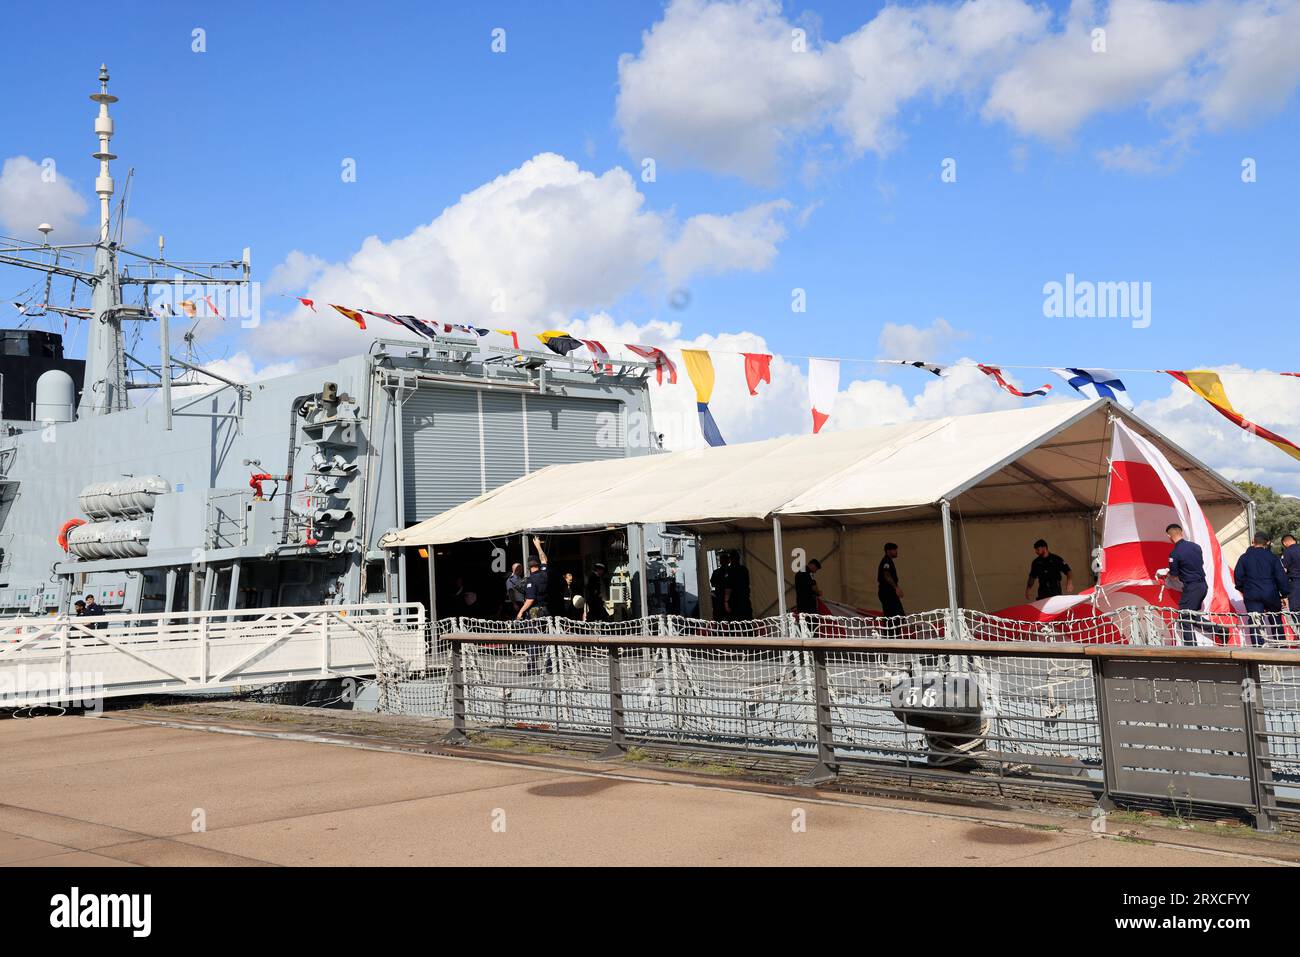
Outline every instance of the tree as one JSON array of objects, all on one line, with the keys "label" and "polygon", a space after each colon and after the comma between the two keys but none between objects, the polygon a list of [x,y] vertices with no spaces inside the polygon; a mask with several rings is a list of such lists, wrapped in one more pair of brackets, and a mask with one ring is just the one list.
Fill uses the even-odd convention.
[{"label": "tree", "polygon": [[1264,533],[1276,544],[1283,534],[1300,535],[1300,499],[1280,495],[1270,487],[1250,482],[1239,482],[1237,486],[1254,500],[1256,507],[1255,531]]}]

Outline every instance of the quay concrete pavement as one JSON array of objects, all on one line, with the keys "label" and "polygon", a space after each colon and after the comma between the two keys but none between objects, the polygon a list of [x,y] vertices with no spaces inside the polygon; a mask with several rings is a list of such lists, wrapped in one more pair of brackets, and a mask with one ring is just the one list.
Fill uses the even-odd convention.
[{"label": "quay concrete pavement", "polygon": [[135,718],[128,713],[95,718],[66,716],[0,720],[0,862],[11,865],[1015,865],[1117,865],[1160,866],[1291,863],[1300,858],[1294,844],[1180,835],[1195,846],[1093,835],[1086,818],[1012,813],[812,791],[772,793],[729,778],[714,779],[584,760],[554,761],[517,755],[506,761],[332,744],[228,727],[229,734]]}]

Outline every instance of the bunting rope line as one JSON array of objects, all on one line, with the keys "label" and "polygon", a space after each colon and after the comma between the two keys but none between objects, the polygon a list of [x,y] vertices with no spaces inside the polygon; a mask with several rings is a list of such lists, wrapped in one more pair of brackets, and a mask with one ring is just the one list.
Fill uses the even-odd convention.
[{"label": "bunting rope line", "polygon": [[[757,396],[760,383],[770,384],[772,359],[806,360],[813,433],[818,433],[831,416],[843,363],[908,366],[941,378],[953,368],[973,368],[992,379],[1002,391],[1022,399],[1048,396],[1054,388],[1050,383],[1026,392],[1006,379],[1002,370],[1047,371],[1064,380],[1076,393],[1092,399],[1107,398],[1129,409],[1134,408],[1124,383],[1115,373],[1170,375],[1238,427],[1267,441],[1300,462],[1300,445],[1243,417],[1230,403],[1220,377],[1224,375],[1277,375],[1300,378],[1300,372],[1251,370],[1088,369],[1090,368],[961,362],[947,366],[922,360],[828,357],[713,349],[679,349],[696,396],[701,433],[710,446],[726,444],[708,406],[714,385],[713,354],[738,356],[743,359],[745,383],[751,396]],[[483,328],[465,324],[435,323],[411,316],[356,309],[331,303],[330,307],[365,331],[365,314],[389,322],[421,337],[434,339],[440,326],[444,332],[460,331],[482,338],[493,332],[511,339],[512,348],[522,350],[517,330]],[[576,337],[563,330],[548,330],[533,334],[548,350],[563,358],[582,348],[590,354],[590,371],[612,373],[615,361],[602,341]],[[664,349],[655,346],[613,343],[653,363],[657,385],[677,385],[677,368]],[[314,299],[280,293],[316,313]],[[191,317],[195,316],[196,305],[189,301],[180,304]],[[212,313],[225,320],[209,297],[203,298]]]},{"label": "bunting rope line", "polygon": [[[710,347],[708,353],[763,359],[807,360],[818,359],[846,364],[874,364],[913,367],[941,378],[951,368],[977,368],[982,365],[1001,370],[1060,372],[1065,367],[998,362],[994,363],[954,362],[947,365],[918,360],[812,355],[782,352],[758,353]],[[447,331],[462,331],[483,336],[492,331],[510,339],[513,348],[524,349],[518,338],[522,333],[507,329],[486,329],[465,324],[453,324],[416,320],[425,327],[440,327]],[[1266,376],[1277,375],[1300,378],[1300,371],[1275,372],[1264,370],[1217,370],[1216,374],[1222,376]],[[1111,373],[1165,375],[1171,372],[1167,369],[1106,367]],[[316,313],[315,300],[288,294],[279,295],[300,302]],[[523,334],[539,338],[543,335],[563,335],[584,344],[589,341],[551,330],[549,333]],[[632,349],[631,344],[615,342],[611,345]],[[368,314],[379,316],[389,315],[377,312]],[[640,346],[649,352],[653,347]],[[1080,371],[1076,368],[1069,371]]]}]

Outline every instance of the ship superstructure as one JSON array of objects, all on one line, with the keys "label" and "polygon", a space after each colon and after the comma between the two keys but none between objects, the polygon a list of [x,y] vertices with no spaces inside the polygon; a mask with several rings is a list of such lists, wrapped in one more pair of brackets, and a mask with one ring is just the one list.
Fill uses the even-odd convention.
[{"label": "ship superstructure", "polygon": [[[180,282],[190,289],[249,289],[252,257],[208,263],[175,262],[138,253],[122,245],[120,212],[114,229],[109,75],[102,67],[97,102],[99,233],[95,243],[54,245],[28,243],[0,245],[0,263],[47,273],[45,311],[87,324],[85,367],[62,356],[61,343],[46,341],[51,362],[22,396],[5,394],[5,436],[0,437],[0,616],[66,611],[74,598],[92,592],[106,609],[147,612],[426,599],[428,556],[384,551],[378,538],[545,465],[653,452],[645,362],[621,362],[607,369],[537,351],[480,347],[477,336],[455,333],[418,340],[375,339],[365,351],[311,371],[248,383],[235,382],[173,351],[171,323],[178,315],[158,288]],[[472,547],[448,558],[463,580],[457,594],[473,588],[484,594],[478,610],[489,611],[504,570],[528,547],[517,540]],[[554,557],[579,571],[614,554],[612,567],[632,568],[639,543],[593,537],[552,545]],[[134,321],[158,330],[158,359],[146,362],[128,351],[123,325]],[[66,279],[91,291],[89,310],[49,305],[50,279]]]}]

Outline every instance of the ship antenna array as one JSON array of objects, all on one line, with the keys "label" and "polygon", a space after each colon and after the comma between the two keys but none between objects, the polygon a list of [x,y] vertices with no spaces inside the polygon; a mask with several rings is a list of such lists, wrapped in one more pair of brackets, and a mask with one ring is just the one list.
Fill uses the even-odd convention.
[{"label": "ship antenna array", "polygon": [[[235,388],[241,406],[252,390],[195,364],[193,328],[185,334],[186,360],[172,358],[167,334],[160,335],[160,361],[156,364],[143,363],[127,352],[121,326],[126,321],[152,321],[158,318],[142,306],[125,304],[123,293],[128,286],[140,287],[147,299],[149,287],[172,282],[219,286],[239,286],[250,282],[251,260],[247,248],[240,259],[208,262],[171,261],[164,257],[161,242],[156,257],[136,252],[123,246],[127,201],[134,170],[129,171],[119,203],[117,230],[112,229],[112,202],[115,190],[110,163],[118,158],[110,149],[115,127],[109,108],[119,99],[108,92],[109,74],[106,65],[100,65],[98,90],[89,97],[99,108],[93,124],[99,147],[91,156],[100,163],[94,187],[99,200],[98,239],[94,242],[51,244],[49,234],[54,228],[45,222],[36,227],[43,239],[36,243],[0,236],[0,264],[46,273],[44,310],[88,321],[84,385],[77,416],[109,414],[129,408],[128,390],[141,388],[162,389],[171,420],[171,368],[172,364]],[[51,283],[56,276],[71,279],[73,304],[78,281],[92,289],[91,308],[59,307],[49,304]],[[136,382],[127,379],[128,361],[158,381]],[[78,256],[93,256],[93,267],[86,268]],[[206,383],[176,381],[176,385],[197,385]],[[168,324],[160,321],[160,334]]]},{"label": "ship antenna array", "polygon": [[124,230],[129,196],[134,174],[134,168],[130,168],[127,174],[125,184],[118,205],[118,211],[116,237],[117,244],[121,245],[124,235]]}]

